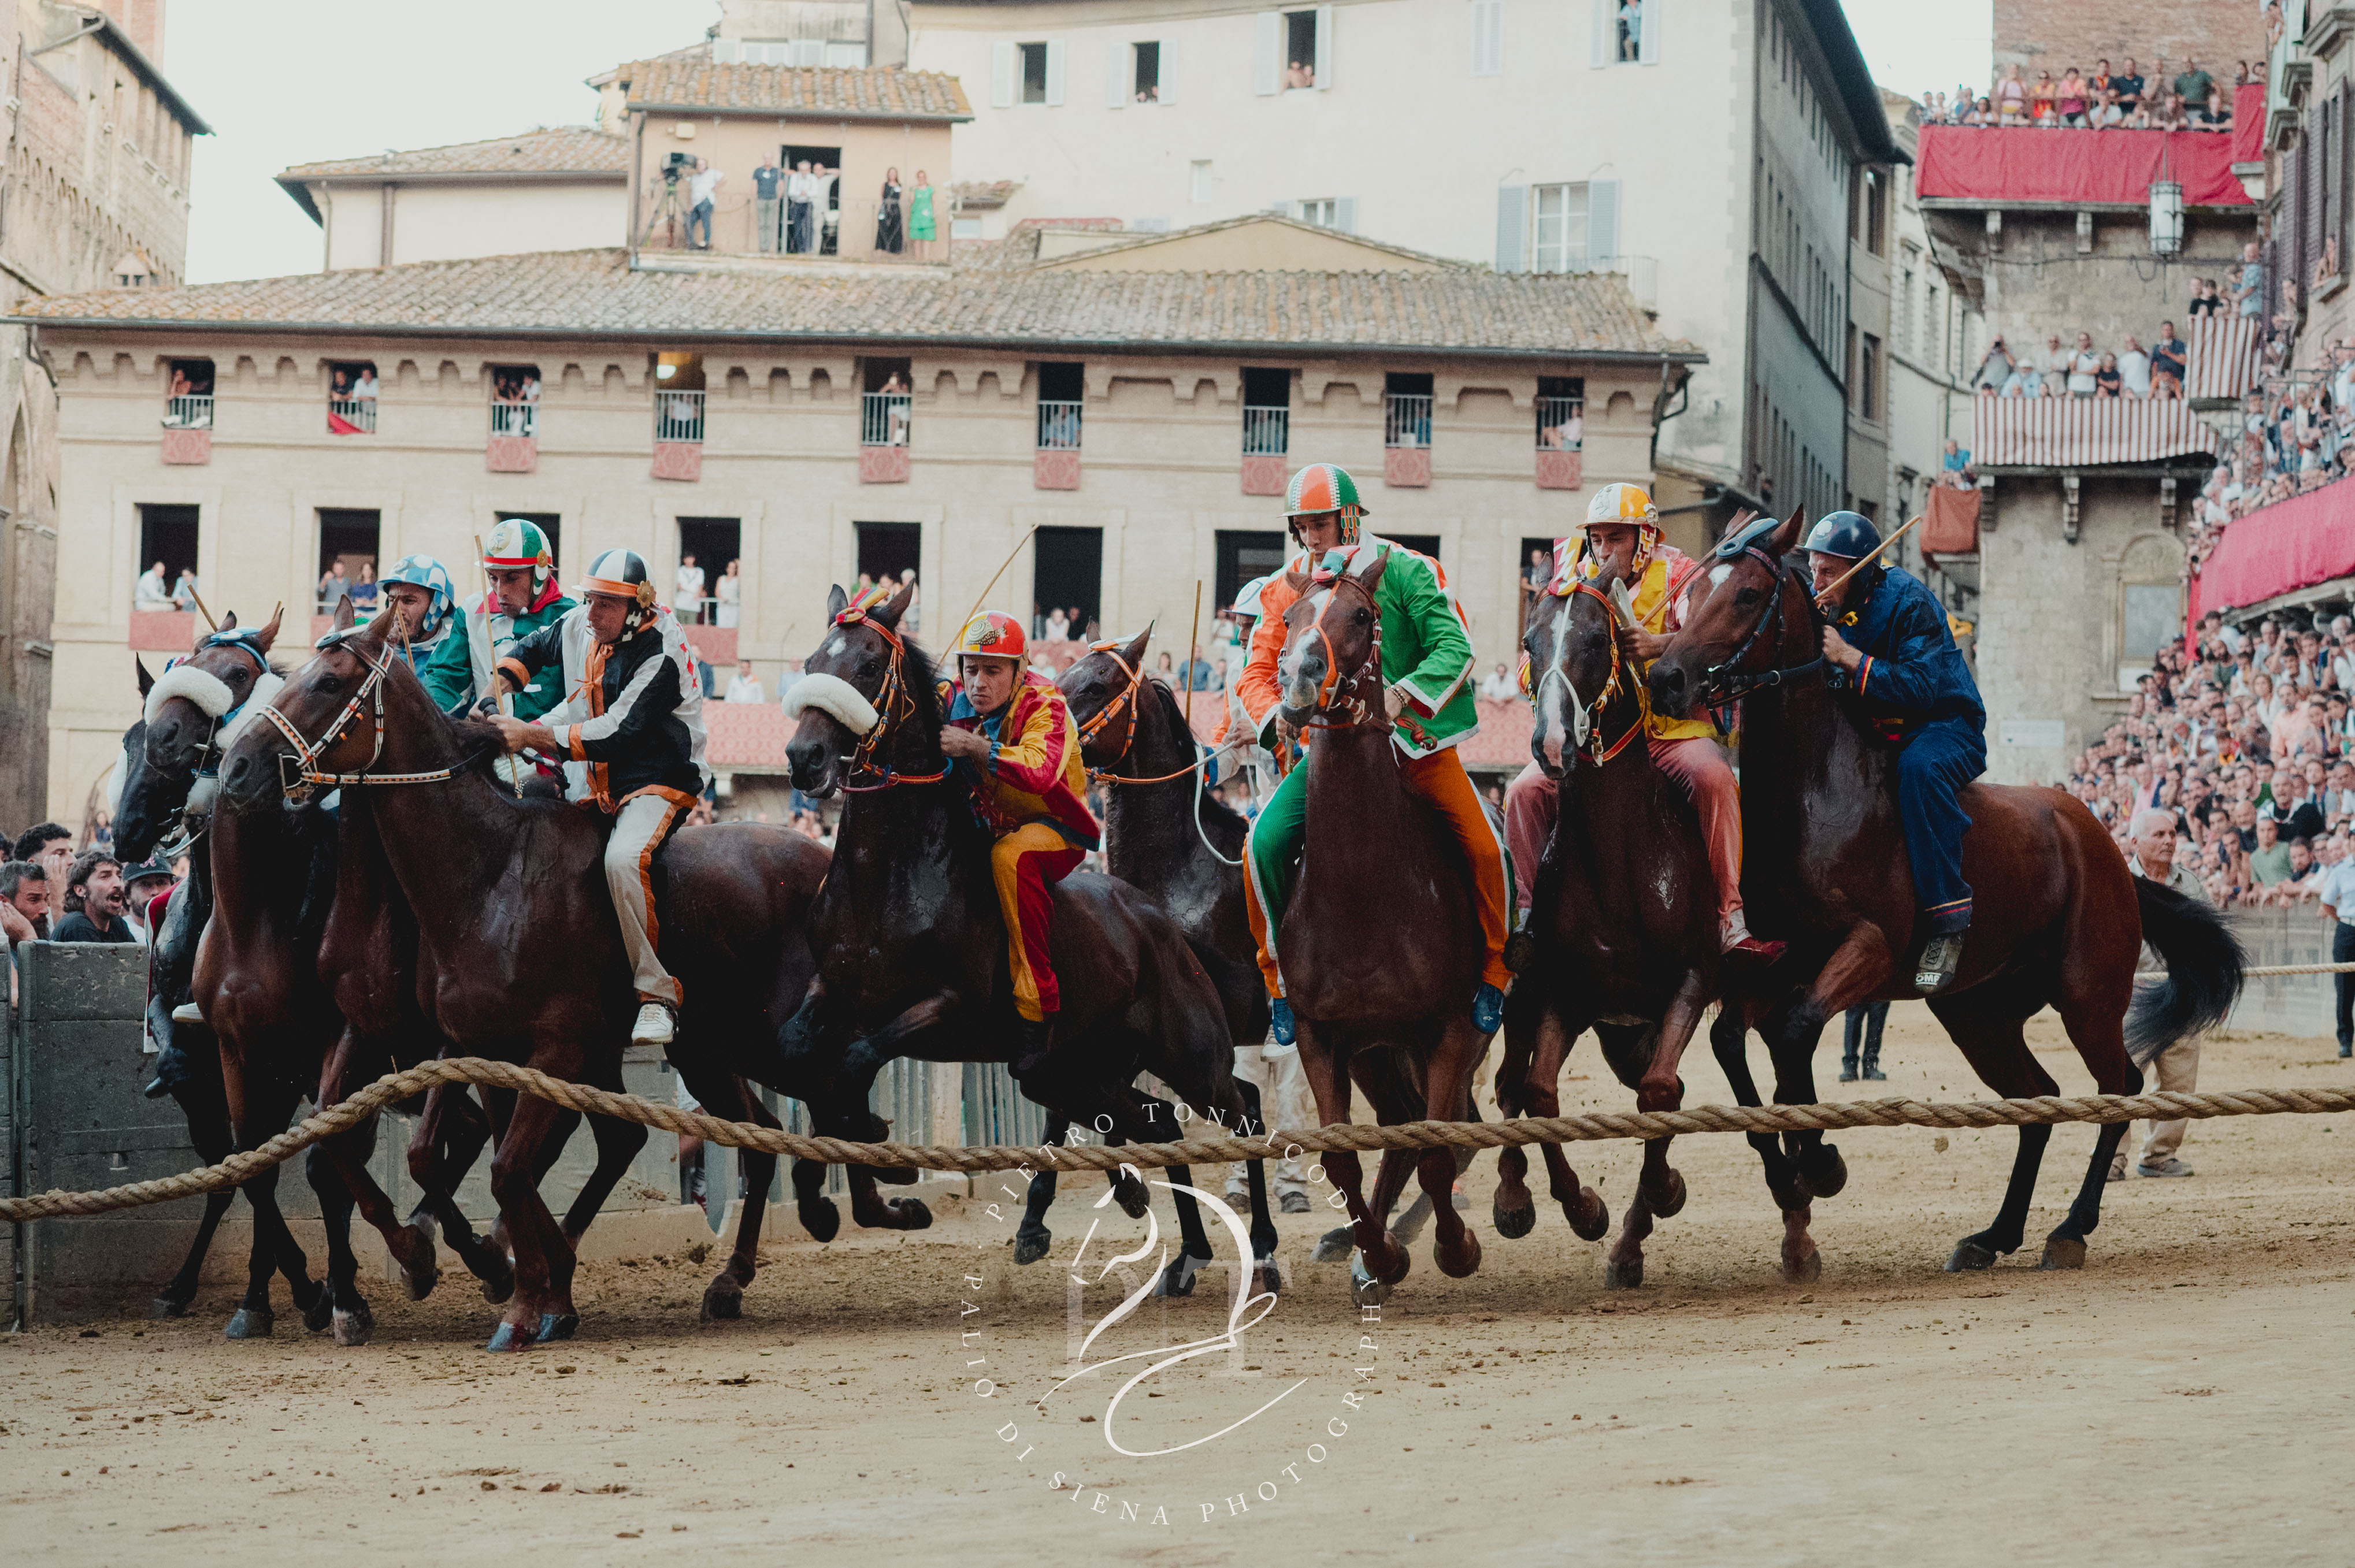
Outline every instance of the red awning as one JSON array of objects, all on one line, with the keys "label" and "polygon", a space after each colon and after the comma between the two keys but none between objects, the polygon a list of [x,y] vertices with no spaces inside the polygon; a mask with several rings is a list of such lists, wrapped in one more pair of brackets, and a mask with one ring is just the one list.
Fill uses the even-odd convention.
[{"label": "red awning", "polygon": [[2262,159],[2264,89],[2254,84],[2235,93],[2232,132],[2089,131],[2020,127],[1999,129],[1935,125],[1920,129],[1915,183],[1918,196],[2000,202],[2070,204],[2147,204],[2152,183],[2170,178],[2181,184],[2187,207],[2249,207],[2253,203],[2230,165]]},{"label": "red awning", "polygon": [[2355,483],[2340,481],[2229,523],[2187,595],[2188,624],[2193,627],[2209,609],[2248,606],[2294,590],[2355,575]]},{"label": "red awning", "polygon": [[2220,444],[2214,430],[2195,415],[2189,402],[2179,399],[1979,397],[1973,398],[1973,453],[1979,467],[2042,467],[2078,468],[2132,462],[2151,462],[2179,455],[2218,453]]}]

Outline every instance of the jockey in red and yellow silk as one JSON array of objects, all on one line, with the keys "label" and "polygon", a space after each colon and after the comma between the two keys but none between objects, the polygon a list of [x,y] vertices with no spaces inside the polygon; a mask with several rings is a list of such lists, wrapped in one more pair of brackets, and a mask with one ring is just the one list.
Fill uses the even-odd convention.
[{"label": "jockey in red and yellow silk", "polygon": [[942,747],[971,786],[975,809],[995,836],[990,866],[1007,931],[1015,1006],[1025,1025],[1025,1044],[1015,1068],[1024,1072],[1042,1059],[1060,995],[1050,952],[1053,884],[1071,873],[1100,842],[1100,828],[1086,802],[1086,779],[1078,734],[1062,694],[1052,681],[1023,668],[1027,641],[1020,623],[1003,614],[985,611],[965,623],[951,651],[963,679],[940,688],[946,721]]}]

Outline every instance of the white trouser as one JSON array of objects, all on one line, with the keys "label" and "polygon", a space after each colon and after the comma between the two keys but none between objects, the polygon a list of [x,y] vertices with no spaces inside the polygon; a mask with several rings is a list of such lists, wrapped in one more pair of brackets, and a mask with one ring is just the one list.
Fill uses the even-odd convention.
[{"label": "white trouser", "polygon": [[668,792],[646,792],[631,797],[619,807],[602,862],[608,887],[620,924],[624,948],[630,958],[639,998],[680,1005],[681,988],[662,964],[657,954],[658,927],[651,878],[651,862],[676,818],[691,808],[690,799]]},{"label": "white trouser", "polygon": [[[1273,1059],[1263,1057],[1260,1044],[1234,1047],[1234,1077],[1252,1084],[1260,1092],[1262,1114],[1272,1128],[1305,1128],[1320,1125],[1296,1048],[1287,1049]],[[1300,1157],[1279,1160],[1274,1167],[1273,1190],[1276,1195],[1306,1190]],[[1230,1195],[1241,1195],[1246,1189],[1244,1166],[1238,1163],[1230,1166],[1226,1190]]]}]

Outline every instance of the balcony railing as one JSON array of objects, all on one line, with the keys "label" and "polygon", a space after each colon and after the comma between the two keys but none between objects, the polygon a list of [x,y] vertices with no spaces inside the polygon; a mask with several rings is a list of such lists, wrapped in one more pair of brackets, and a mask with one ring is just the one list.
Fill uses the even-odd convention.
[{"label": "balcony railing", "polygon": [[378,399],[370,398],[331,398],[327,404],[329,431],[336,434],[376,433]]},{"label": "balcony railing", "polygon": [[904,447],[910,443],[911,398],[907,393],[870,392],[863,395],[860,445],[869,447]]},{"label": "balcony railing", "polygon": [[490,405],[490,433],[496,437],[536,437],[537,404],[516,400],[497,400]]},{"label": "balcony railing", "polygon": [[704,438],[705,391],[698,390],[659,390],[655,396],[655,440],[659,443],[700,443]]},{"label": "balcony railing", "polygon": [[1537,398],[1536,445],[1540,450],[1577,451],[1582,448],[1582,398],[1572,397],[1542,397]]},{"label": "balcony railing", "polygon": [[1082,404],[1079,401],[1042,400],[1038,405],[1038,450],[1060,450],[1076,451],[1081,450]]},{"label": "balcony railing", "polygon": [[213,396],[208,395],[185,395],[167,398],[162,423],[165,429],[209,429],[213,423]]},{"label": "balcony railing", "polygon": [[1243,409],[1242,453],[1246,456],[1283,456],[1288,452],[1288,407],[1246,406]]},{"label": "balcony railing", "polygon": [[1426,449],[1431,445],[1432,395],[1395,394],[1386,395],[1385,445],[1393,449]]}]

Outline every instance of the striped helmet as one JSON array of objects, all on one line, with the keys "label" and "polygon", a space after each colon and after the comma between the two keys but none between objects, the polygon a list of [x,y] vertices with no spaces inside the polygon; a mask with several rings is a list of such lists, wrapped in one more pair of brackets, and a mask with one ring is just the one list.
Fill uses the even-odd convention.
[{"label": "striped helmet", "polygon": [[994,611],[984,611],[970,618],[959,633],[951,650],[952,657],[973,656],[1004,658],[1020,662],[1027,655],[1027,639],[1020,622],[1012,617]]},{"label": "striped helmet", "polygon": [[643,624],[655,607],[655,588],[643,558],[635,552],[623,547],[603,551],[592,559],[581,587],[582,593],[626,598],[633,602],[624,625],[633,630]]},{"label": "striped helmet", "polygon": [[1614,482],[1604,486],[1591,498],[1584,523],[1585,526],[1605,524],[1657,524],[1658,514],[1652,498],[1643,487],[1626,482]]},{"label": "striped helmet", "polygon": [[439,631],[455,599],[451,577],[443,565],[435,557],[420,554],[402,556],[382,574],[380,584],[407,584],[427,588],[431,597],[424,624],[411,630],[410,640],[419,643],[430,640]]},{"label": "striped helmet", "polygon": [[535,586],[546,584],[554,572],[552,549],[542,528],[527,519],[510,516],[497,522],[483,544],[481,566],[489,571],[533,568]]},{"label": "striped helmet", "polygon": [[1358,543],[1359,523],[1366,512],[1354,479],[1347,471],[1333,463],[1311,463],[1293,474],[1285,490],[1284,513],[1288,522],[1304,514],[1338,514],[1343,545]]}]

